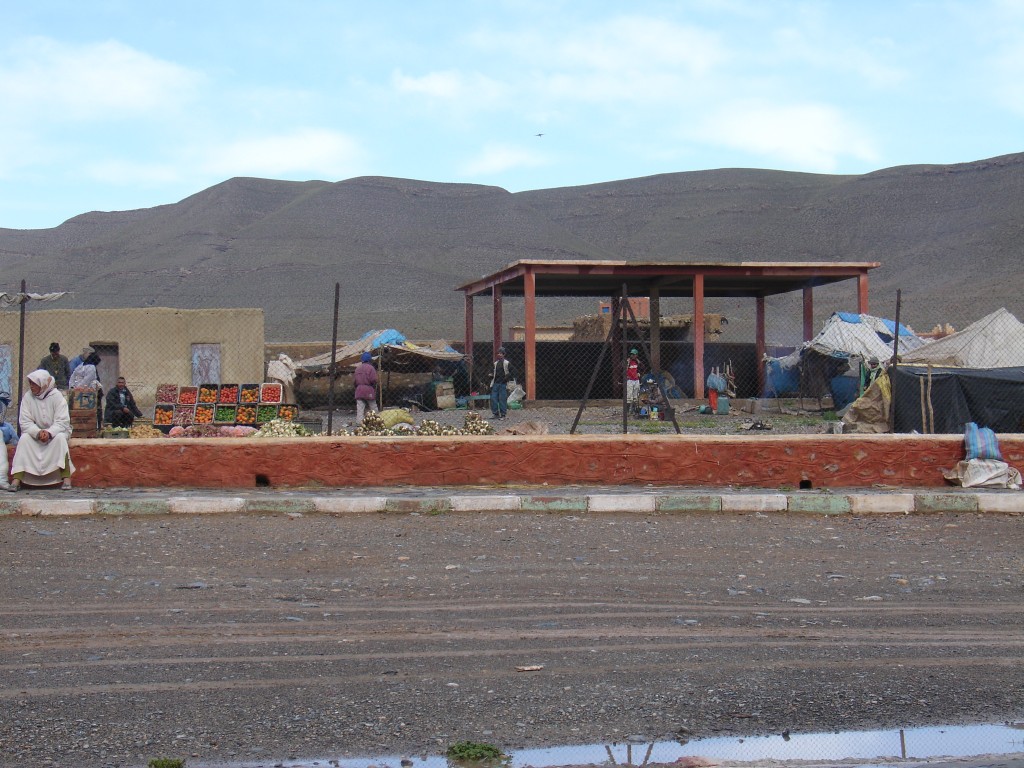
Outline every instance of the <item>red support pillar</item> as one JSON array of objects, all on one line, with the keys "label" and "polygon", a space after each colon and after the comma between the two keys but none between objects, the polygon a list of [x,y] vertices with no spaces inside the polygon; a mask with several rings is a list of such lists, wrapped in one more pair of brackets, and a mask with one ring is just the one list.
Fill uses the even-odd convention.
[{"label": "red support pillar", "polygon": [[757,363],[757,396],[760,397],[765,392],[765,365],[764,361],[766,350],[766,331],[765,298],[760,296],[756,298],[755,341],[755,355]]},{"label": "red support pillar", "polygon": [[814,335],[813,304],[813,288],[808,286],[803,289],[803,339],[805,342],[813,339]]},{"label": "red support pillar", "polygon": [[868,303],[868,276],[867,272],[863,272],[858,277],[858,312],[861,314],[869,314]]},{"label": "red support pillar", "polygon": [[705,327],[704,312],[704,274],[695,274],[693,282],[694,316],[693,321],[694,357],[694,399],[703,400],[705,395],[704,352],[704,331]]},{"label": "red support pillar", "polygon": [[474,341],[473,336],[474,327],[473,306],[473,296],[467,292],[465,295],[464,322],[464,353],[466,360],[470,391],[473,392],[473,345]]},{"label": "red support pillar", "polygon": [[536,399],[536,298],[535,294],[536,278],[534,271],[528,268],[524,275],[525,352],[525,359],[526,399],[532,401]]},{"label": "red support pillar", "polygon": [[493,298],[492,357],[492,362],[497,356],[497,351],[502,345],[503,334],[502,325],[503,321],[502,314],[502,292],[500,284],[493,287]]}]

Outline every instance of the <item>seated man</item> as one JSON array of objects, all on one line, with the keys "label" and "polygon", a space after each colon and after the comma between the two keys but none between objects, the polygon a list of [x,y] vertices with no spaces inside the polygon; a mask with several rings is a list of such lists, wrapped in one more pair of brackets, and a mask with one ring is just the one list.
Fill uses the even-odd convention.
[{"label": "seated man", "polygon": [[114,388],[109,391],[106,397],[105,410],[105,421],[115,427],[132,427],[135,417],[141,417],[142,413],[136,404],[133,396],[126,386],[126,381],[124,377],[119,377]]},{"label": "seated man", "polygon": [[6,445],[17,445],[18,441],[17,433],[11,425],[6,422],[6,409],[10,405],[11,395],[5,391],[0,391],[0,431],[3,437],[3,441],[0,445],[0,489],[9,489],[8,475],[10,464]]}]

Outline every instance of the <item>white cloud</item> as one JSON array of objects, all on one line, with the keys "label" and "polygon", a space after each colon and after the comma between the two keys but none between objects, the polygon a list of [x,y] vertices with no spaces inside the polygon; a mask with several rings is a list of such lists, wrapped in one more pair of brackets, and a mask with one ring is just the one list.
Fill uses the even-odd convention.
[{"label": "white cloud", "polygon": [[40,116],[84,120],[103,120],[131,115],[146,116],[179,108],[190,98],[203,78],[195,71],[151,56],[116,41],[82,45],[69,45],[48,38],[37,37],[24,40],[0,54],[0,98],[5,104],[5,113],[22,118]]},{"label": "white cloud", "polygon": [[634,16],[616,18],[584,29],[581,33],[568,38],[556,49],[565,62],[607,72],[629,74],[671,71],[679,74],[700,75],[708,72],[723,60],[724,54],[715,34],[703,29],[681,25],[661,19]]},{"label": "white cloud", "polygon": [[793,166],[799,170],[828,173],[836,171],[840,164],[840,158],[851,157],[867,163],[874,162],[879,158],[871,140],[858,126],[844,119],[839,111],[829,105],[807,104],[780,106],[757,103],[730,104],[717,110],[699,122],[691,136],[708,144],[725,147]]},{"label": "white cloud", "polygon": [[468,177],[479,177],[525,167],[538,167],[546,164],[547,160],[541,153],[524,148],[505,144],[490,144],[483,147],[479,153],[460,167],[461,174]]},{"label": "white cloud", "polygon": [[810,25],[805,27],[784,27],[775,32],[772,38],[773,45],[763,53],[774,65],[765,64],[766,68],[777,68],[777,62],[795,63],[812,71],[837,73],[852,76],[870,87],[880,89],[894,89],[906,83],[911,76],[905,67],[892,62],[902,54],[902,48],[893,39],[880,35],[864,40],[857,39],[852,45],[844,38],[836,38],[835,31],[827,27],[817,27]]},{"label": "white cloud", "polygon": [[228,176],[257,176],[286,177],[292,175],[303,175],[327,178],[345,178],[357,174],[363,161],[363,152],[358,142],[347,134],[327,129],[307,128],[280,135],[248,138],[219,146],[204,148],[203,170],[209,173]]},{"label": "white cloud", "polygon": [[184,167],[176,164],[144,163],[116,159],[112,160],[89,163],[84,170],[94,181],[121,186],[148,186],[175,183],[181,180]]},{"label": "white cloud", "polygon": [[498,81],[478,73],[465,73],[455,70],[434,71],[420,76],[410,76],[396,70],[391,76],[392,87],[400,94],[423,96],[438,100],[471,104],[478,107],[499,102],[505,93],[505,88]]},{"label": "white cloud", "polygon": [[989,17],[984,18],[985,25],[984,38],[990,53],[983,61],[984,70],[982,76],[988,83],[988,91],[994,101],[1018,115],[1024,116],[1024,50],[1020,42],[1024,34],[1024,0],[997,0]]},{"label": "white cloud", "polygon": [[514,96],[522,103],[536,106],[538,100],[550,103],[610,103],[614,101],[664,103],[678,99],[681,92],[700,88],[729,56],[714,32],[661,19],[639,16],[620,16],[594,24],[570,26],[564,34],[561,28],[550,32],[477,30],[468,40],[490,61],[503,56],[504,92]]}]

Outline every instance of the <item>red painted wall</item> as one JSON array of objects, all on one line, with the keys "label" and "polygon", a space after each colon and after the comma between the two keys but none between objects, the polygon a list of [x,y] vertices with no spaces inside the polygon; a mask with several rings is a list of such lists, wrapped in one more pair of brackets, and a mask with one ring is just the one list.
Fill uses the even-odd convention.
[{"label": "red painted wall", "polygon": [[[152,487],[245,488],[264,483],[277,487],[324,487],[414,485],[632,485],[727,486],[777,488],[809,481],[812,488],[840,488],[885,485],[908,487],[944,486],[942,471],[963,458],[963,441],[959,435],[923,436],[896,435],[746,436],[564,436],[527,437],[234,439],[71,440],[71,455],[77,470],[74,477],[77,487]],[[999,443],[1006,461],[1024,470],[1024,435],[1002,435]]]}]

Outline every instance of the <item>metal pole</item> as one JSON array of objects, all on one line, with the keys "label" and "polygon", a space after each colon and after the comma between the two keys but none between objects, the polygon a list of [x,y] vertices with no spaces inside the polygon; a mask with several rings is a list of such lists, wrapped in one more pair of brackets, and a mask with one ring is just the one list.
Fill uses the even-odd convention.
[{"label": "metal pole", "polygon": [[888,375],[890,386],[890,410],[889,414],[890,428],[890,433],[895,432],[896,400],[896,391],[895,374],[897,369],[897,365],[900,329],[901,301],[901,289],[898,289],[896,297],[895,332],[893,347],[893,355],[891,359]]},{"label": "metal pole", "polygon": [[327,430],[329,435],[333,433],[334,388],[335,379],[336,373],[335,369],[336,363],[337,345],[338,320],[340,296],[340,283],[336,282],[335,287],[333,319],[332,341],[331,348],[331,361],[329,371],[328,408]]},{"label": "metal pole", "polygon": [[17,396],[17,408],[18,406],[16,421],[18,434],[21,435],[20,420],[20,407],[23,395],[24,369],[24,358],[27,297],[26,290],[26,281],[22,279],[20,289],[21,294],[20,299],[19,340],[18,379]]}]

